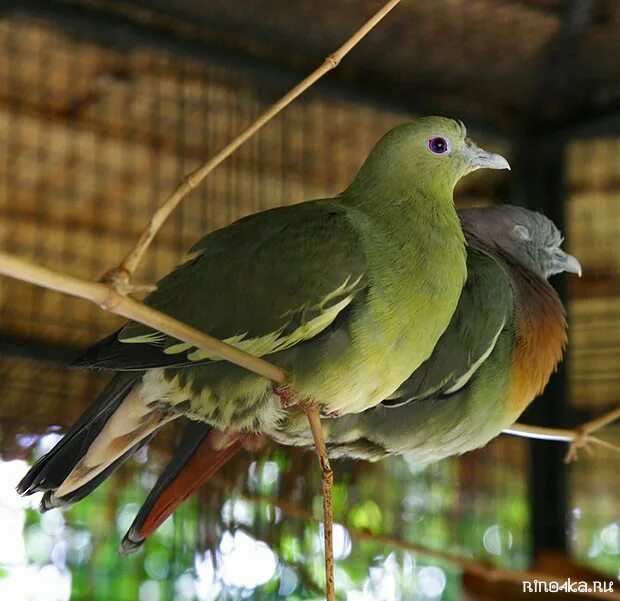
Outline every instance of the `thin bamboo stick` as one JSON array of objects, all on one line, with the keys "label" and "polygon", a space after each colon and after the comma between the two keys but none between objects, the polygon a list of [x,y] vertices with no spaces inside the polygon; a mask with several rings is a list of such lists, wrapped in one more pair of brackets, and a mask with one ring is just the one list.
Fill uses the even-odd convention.
[{"label": "thin bamboo stick", "polygon": [[112,284],[120,294],[127,294],[134,291],[131,280],[145,253],[160,229],[179,203],[194,189],[218,166],[262,127],[328,72],[336,68],[344,57],[398,4],[401,0],[390,0],[378,11],[341,46],[326,58],[320,66],[264,112],[258,118],[211,158],[197,169],[185,176],[169,197],[165,199],[153,215],[136,244],[119,265],[102,276],[101,281]]}]

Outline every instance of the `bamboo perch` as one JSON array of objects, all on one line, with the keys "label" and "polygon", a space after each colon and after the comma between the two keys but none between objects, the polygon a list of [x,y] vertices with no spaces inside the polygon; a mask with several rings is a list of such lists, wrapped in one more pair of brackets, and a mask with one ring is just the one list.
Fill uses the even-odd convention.
[{"label": "bamboo perch", "polygon": [[574,429],[553,429],[542,427],[525,425],[517,423],[507,429],[503,430],[504,433],[523,437],[539,439],[572,442],[580,437],[587,436],[620,418],[620,406],[604,415],[584,423]]},{"label": "bamboo perch", "polygon": [[502,433],[533,439],[570,442],[570,446],[565,457],[565,463],[570,463],[578,458],[578,450],[584,448],[588,453],[592,454],[588,444],[594,444],[620,453],[620,447],[592,435],[593,433],[620,418],[620,406],[599,417],[579,425],[572,429],[549,428],[515,423],[510,428],[504,429]]},{"label": "bamboo perch", "polygon": [[[99,306],[104,310],[151,327],[183,342],[191,344],[210,354],[215,355],[279,384],[285,382],[285,374],[280,368],[262,359],[232,346],[118,292],[111,286],[76,277],[0,251],[0,274],[9,277],[90,301]],[[590,435],[616,420],[620,418],[620,406],[599,417],[570,429],[547,428],[516,423],[502,432],[527,438],[535,438],[569,442],[580,441],[585,444],[589,442],[612,449],[617,447]]]}]

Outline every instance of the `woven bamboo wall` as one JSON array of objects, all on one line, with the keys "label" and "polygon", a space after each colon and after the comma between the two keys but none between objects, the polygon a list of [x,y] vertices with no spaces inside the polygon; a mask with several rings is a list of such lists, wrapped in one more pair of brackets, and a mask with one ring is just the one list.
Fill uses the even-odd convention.
[{"label": "woven bamboo wall", "polygon": [[574,282],[573,291],[577,296],[571,304],[571,338],[569,350],[571,362],[571,380],[574,405],[588,407],[607,407],[620,401],[618,390],[620,382],[620,273],[620,212],[618,208],[620,201],[620,138],[610,138],[575,142],[569,146],[568,160],[569,188],[568,215],[568,234],[572,251],[581,260],[584,270],[584,283]]},{"label": "woven bamboo wall", "polygon": [[[253,72],[145,46],[117,48],[70,35],[43,20],[14,16],[0,22],[0,248],[93,279],[118,262],[133,243],[155,207],[188,171],[223,145],[287,89],[285,84]],[[139,273],[139,280],[151,283],[167,272],[199,236],[250,212],[338,192],[346,185],[375,141],[393,125],[412,116],[315,89],[289,108],[211,175],[177,210],[158,236]],[[620,374],[620,289],[614,294],[614,283],[620,275],[620,214],[617,210],[620,143],[615,139],[572,143],[568,154],[569,194],[567,234],[572,252],[582,260],[586,278],[572,287],[570,360],[572,402],[577,406],[603,408],[618,400],[617,385]],[[3,450],[25,453],[14,449],[15,432],[41,431],[51,425],[68,426],[106,381],[103,375],[68,371],[58,363],[29,358],[0,358],[0,420],[3,424]],[[458,547],[461,526],[471,515],[493,517],[505,510],[497,502],[511,494],[524,499],[511,534],[520,541],[519,562],[528,543],[526,494],[527,444],[502,438],[487,448],[428,474],[428,504],[447,479],[458,484],[450,505],[437,511],[459,526],[444,536],[446,546]],[[38,346],[79,348],[110,332],[120,321],[88,303],[0,278],[0,334]],[[583,532],[602,527],[614,517],[613,457],[606,455],[582,462],[575,473],[575,507],[588,507],[589,516],[599,516]],[[458,205],[500,202],[508,199],[507,175],[486,171],[467,178],[457,190]],[[390,467],[357,467],[361,483],[350,495],[362,498],[376,492],[372,483],[391,476]],[[394,516],[392,527],[413,536],[417,527],[400,514],[402,498],[382,499]],[[477,140],[509,155],[509,147],[472,131]],[[545,20],[538,31],[545,40],[557,27]],[[200,502],[216,504],[223,499],[209,491]],[[586,556],[589,548],[581,538],[575,552]],[[433,521],[419,528],[432,533]]]},{"label": "woven bamboo wall", "polygon": [[[119,261],[135,241],[153,210],[189,170],[221,147],[284,91],[269,81],[259,81],[252,74],[144,48],[122,51],[75,39],[42,22],[17,17],[0,23],[0,90],[0,243],[3,248],[79,276],[96,278]],[[205,233],[261,209],[337,193],[345,187],[379,136],[406,117],[337,98],[311,93],[280,116],[212,174],[180,207],[158,236],[137,277],[152,283],[179,262],[191,245]],[[0,280],[0,331],[5,335],[79,348],[110,332],[121,321],[85,302],[25,284]],[[489,202],[500,175],[470,177],[459,191],[462,202]],[[6,374],[2,412],[11,414],[13,380]],[[60,389],[64,387],[64,370],[46,366],[49,374],[55,371]],[[49,407],[50,416],[64,416],[59,404]],[[85,381],[91,377],[73,373],[72,378]]]}]

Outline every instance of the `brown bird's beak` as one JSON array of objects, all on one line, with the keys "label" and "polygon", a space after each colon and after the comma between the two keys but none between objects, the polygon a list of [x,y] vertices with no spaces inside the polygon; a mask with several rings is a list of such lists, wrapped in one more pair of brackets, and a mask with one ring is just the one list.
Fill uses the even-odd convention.
[{"label": "brown bird's beak", "polygon": [[556,250],[553,255],[553,264],[555,273],[566,272],[575,274],[581,277],[582,275],[582,268],[580,263],[577,258],[561,250]]}]

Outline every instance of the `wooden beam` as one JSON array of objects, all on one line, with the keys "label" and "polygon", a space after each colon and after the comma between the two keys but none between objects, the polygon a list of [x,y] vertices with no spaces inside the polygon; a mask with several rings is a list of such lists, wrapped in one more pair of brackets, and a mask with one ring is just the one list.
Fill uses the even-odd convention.
[{"label": "wooden beam", "polygon": [[616,298],[620,297],[620,276],[607,272],[599,274],[591,271],[580,278],[571,278],[568,287],[570,298],[574,300],[602,298]]},{"label": "wooden beam", "polygon": [[[564,462],[565,448],[550,441],[530,440],[530,478],[531,528],[534,551],[546,550],[567,551],[568,506],[568,478]],[[533,209],[541,210],[562,229],[565,219],[565,147],[561,141],[555,140],[524,138],[516,149],[513,160],[515,177],[512,202]],[[566,428],[573,422],[569,414],[568,391],[568,362],[564,361],[551,379],[543,395],[534,401],[521,418],[525,423],[547,427]],[[554,284],[566,303],[566,278],[555,278]]]},{"label": "wooden beam", "polygon": [[73,361],[82,349],[70,346],[55,344],[51,345],[46,341],[30,339],[0,334],[0,356],[7,356],[24,358],[45,361],[67,365]]}]

